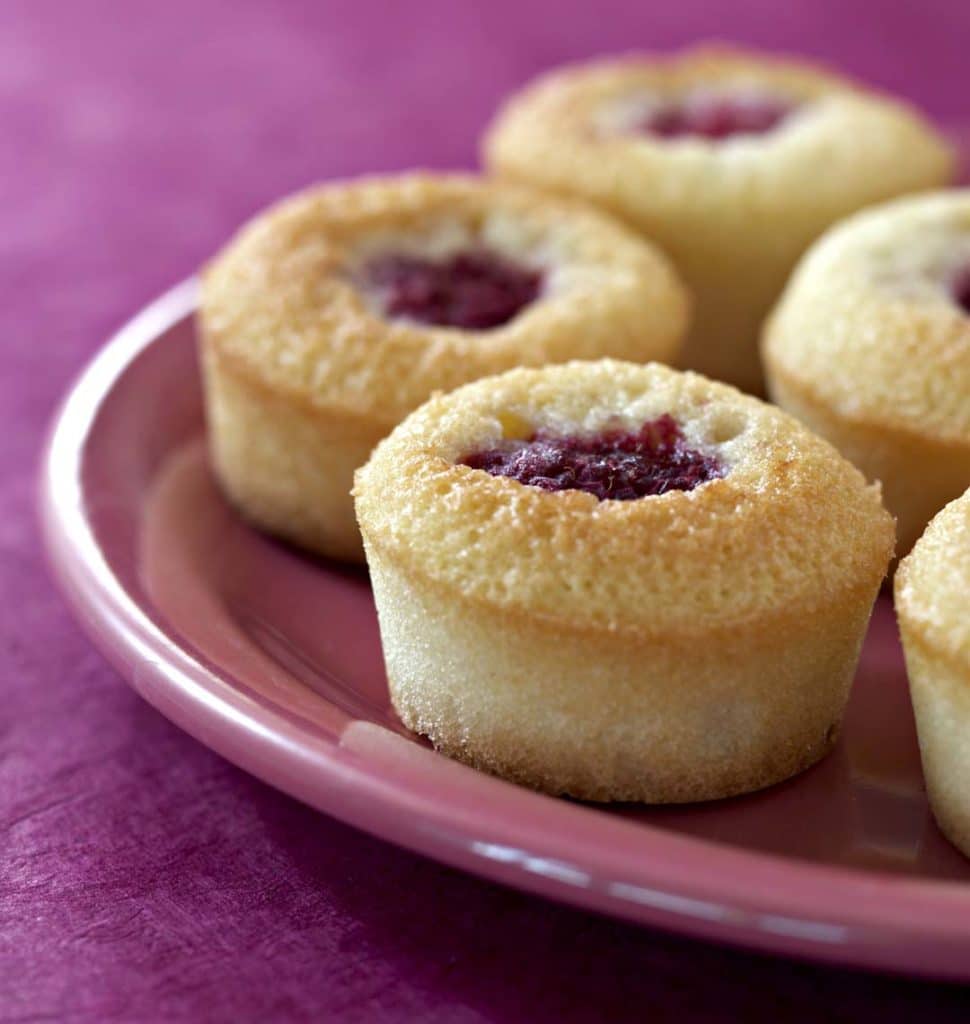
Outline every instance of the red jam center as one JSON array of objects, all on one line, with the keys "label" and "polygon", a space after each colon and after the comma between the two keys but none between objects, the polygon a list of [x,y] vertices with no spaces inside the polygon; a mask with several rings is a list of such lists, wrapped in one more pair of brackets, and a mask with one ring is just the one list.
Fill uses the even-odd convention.
[{"label": "red jam center", "polygon": [[509,441],[498,447],[466,456],[462,461],[464,465],[549,491],[582,490],[602,500],[631,500],[675,490],[688,491],[710,480],[723,477],[726,471],[713,456],[690,448],[677,422],[667,413],[657,419],[644,424],[638,432],[610,431],[592,437],[554,436],[541,432],[526,440]]},{"label": "red jam center", "polygon": [[962,309],[967,315],[970,315],[970,267],[966,267],[960,274],[958,274],[953,286],[953,296],[954,300]]},{"label": "red jam center", "polygon": [[390,254],[373,261],[365,271],[366,284],[380,293],[385,316],[405,318],[433,325],[479,330],[501,326],[515,317],[518,312],[538,297],[542,284],[541,272],[522,267],[485,250],[467,250],[439,261],[403,254]]},{"label": "red jam center", "polygon": [[792,111],[792,105],[774,96],[714,96],[704,95],[688,98],[678,104],[665,105],[650,113],[639,125],[640,130],[664,138],[676,138],[695,136],[718,140],[737,135],[754,135],[768,133],[778,126]]}]

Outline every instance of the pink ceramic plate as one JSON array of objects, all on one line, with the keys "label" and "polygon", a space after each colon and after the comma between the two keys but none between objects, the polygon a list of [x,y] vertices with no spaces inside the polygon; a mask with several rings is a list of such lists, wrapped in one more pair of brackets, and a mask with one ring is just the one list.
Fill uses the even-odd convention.
[{"label": "pink ceramic plate", "polygon": [[448,761],[405,733],[389,707],[371,595],[365,573],[309,559],[252,532],[223,503],[207,470],[193,328],[194,286],[189,282],[160,299],[121,331],[81,377],[57,418],[44,469],[41,505],[50,557],[65,591],[89,634],[140,694],[181,727],[240,766],[305,802],[380,836],[484,876],[611,914],[700,936],[831,961],[970,979],[970,865],[941,836],[928,815],[903,667],[889,600],[880,598],[864,652],[842,742],[825,762],[797,779],[756,795],[716,804],[655,809],[633,806],[598,808],[538,795]]}]

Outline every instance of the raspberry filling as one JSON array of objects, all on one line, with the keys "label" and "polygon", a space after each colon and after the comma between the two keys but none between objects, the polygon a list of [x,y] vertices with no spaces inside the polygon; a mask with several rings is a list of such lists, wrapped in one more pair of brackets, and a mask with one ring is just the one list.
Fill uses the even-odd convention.
[{"label": "raspberry filling", "polygon": [[713,456],[689,447],[677,422],[667,413],[654,420],[645,423],[638,432],[609,431],[591,437],[559,436],[538,432],[527,440],[508,441],[495,448],[470,454],[461,461],[464,465],[549,491],[582,490],[602,500],[632,500],[673,490],[689,491],[701,484],[725,476],[726,470]]},{"label": "raspberry filling", "polygon": [[699,95],[686,98],[680,103],[665,105],[653,111],[639,123],[638,130],[664,138],[677,138],[693,136],[719,140],[733,136],[766,134],[778,126],[794,110],[791,104],[772,96],[731,96]]},{"label": "raspberry filling", "polygon": [[970,315],[970,267],[966,267],[960,274],[958,274],[953,286],[953,298],[957,305],[968,315]]},{"label": "raspberry filling", "polygon": [[486,250],[466,250],[439,261],[403,254],[389,254],[370,263],[365,271],[365,283],[379,294],[384,315],[394,318],[404,318],[432,325],[478,330],[498,327],[513,319],[522,309],[538,297],[542,285],[543,273],[519,265]]}]

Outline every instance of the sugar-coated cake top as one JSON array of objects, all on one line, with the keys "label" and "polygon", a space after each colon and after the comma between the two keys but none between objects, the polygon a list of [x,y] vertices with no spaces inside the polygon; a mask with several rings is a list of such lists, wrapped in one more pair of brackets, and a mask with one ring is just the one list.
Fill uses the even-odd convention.
[{"label": "sugar-coated cake top", "polygon": [[[571,624],[670,636],[723,625],[726,630],[753,615],[800,616],[854,587],[873,587],[885,571],[893,549],[893,524],[874,487],[829,445],[785,413],[722,384],[656,364],[642,365],[605,360],[507,372],[431,399],[399,425],[358,472],[355,487],[357,513],[366,541],[418,574],[514,612]],[[591,438],[611,431],[632,434],[665,416],[672,417],[689,448],[713,459],[721,472],[692,487],[632,500],[606,500],[582,490],[548,490],[463,464],[469,453],[493,450],[511,441],[536,436]]]},{"label": "sugar-coated cake top", "polygon": [[901,199],[860,213],[829,230],[805,255],[765,328],[764,352],[767,362],[783,372],[788,382],[836,409],[844,418],[950,442],[965,452],[970,448],[970,317],[965,290],[970,279],[970,188]]},{"label": "sugar-coated cake top", "polygon": [[484,154],[489,167],[503,175],[590,198],[652,234],[670,216],[702,233],[748,229],[769,217],[784,216],[783,231],[799,235],[813,225],[828,222],[873,201],[946,182],[952,173],[953,156],[942,137],[910,106],[807,62],[720,46],[705,46],[670,55],[637,55],[560,68],[537,79],[505,104],[484,139]]},{"label": "sugar-coated cake top", "polygon": [[688,305],[685,291],[661,252],[603,214],[575,202],[469,176],[415,173],[324,185],[283,201],[252,220],[207,269],[202,287],[201,324],[206,341],[237,370],[302,404],[382,421],[388,429],[436,389],[449,390],[469,380],[512,367],[610,355],[637,360],[674,358],[686,329]]},{"label": "sugar-coated cake top", "polygon": [[970,673],[970,489],[964,495],[951,502],[936,515],[909,555],[901,562],[894,579],[895,597],[899,614],[906,617],[911,629],[935,649],[942,652]]}]

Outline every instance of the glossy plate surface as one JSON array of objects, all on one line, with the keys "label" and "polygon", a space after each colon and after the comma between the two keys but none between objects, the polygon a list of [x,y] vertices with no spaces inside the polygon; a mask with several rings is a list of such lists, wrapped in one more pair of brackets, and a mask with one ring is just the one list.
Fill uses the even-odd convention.
[{"label": "glossy plate surface", "polygon": [[317,808],[414,850],[506,883],[615,915],[704,937],[830,961],[970,979],[970,865],[938,833],[926,804],[901,654],[889,599],[880,597],[867,639],[842,740],[828,760],[793,781],[751,796],[714,804],[654,809],[623,805],[602,809],[534,794],[449,761],[406,734],[389,706],[372,600],[365,573],[308,559],[249,530],[222,501],[208,473],[193,326],[194,286],[190,281],[154,303],[113,339],[75,385],[55,423],[43,471],[41,502],[46,540],[56,575],[82,623],[100,648],[140,694],[186,731],[243,768]]}]

